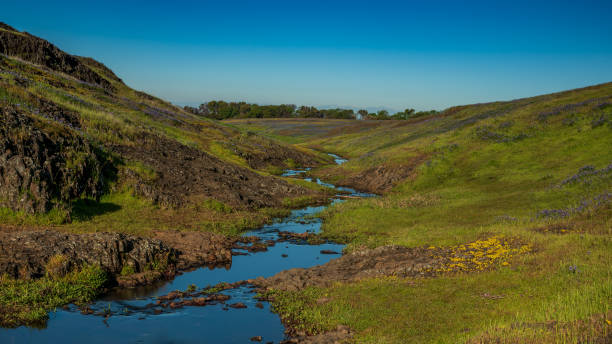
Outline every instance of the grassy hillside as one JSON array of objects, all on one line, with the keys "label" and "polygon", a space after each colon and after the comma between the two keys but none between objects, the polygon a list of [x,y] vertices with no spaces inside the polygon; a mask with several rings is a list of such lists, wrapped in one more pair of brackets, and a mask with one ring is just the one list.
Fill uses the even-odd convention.
[{"label": "grassy hillside", "polygon": [[307,149],[297,149],[194,115],[165,101],[130,88],[108,68],[93,59],[70,55],[44,40],[1,23],[0,28],[0,108],[3,116],[0,125],[0,144],[3,151],[0,173],[0,224],[16,226],[60,226],[65,229],[82,231],[107,230],[145,233],[149,228],[175,228],[198,229],[232,232],[256,225],[283,211],[286,197],[317,197],[314,191],[275,176],[279,171],[296,165],[315,166],[330,159]]},{"label": "grassy hillside", "polygon": [[[412,247],[444,247],[458,253],[449,272],[441,271],[435,278],[414,279],[386,278],[278,294],[275,308],[288,320],[308,332],[316,332],[344,324],[358,331],[357,343],[483,342],[602,343],[611,341],[612,250],[612,83],[581,89],[512,101],[453,107],[438,115],[405,121],[332,122],[312,121],[295,125],[290,120],[232,121],[236,125],[275,137],[288,135],[301,145],[331,151],[351,159],[345,165],[314,170],[313,174],[336,182],[369,189],[381,193],[379,198],[348,201],[331,207],[324,215],[324,236],[349,243],[347,250],[394,244]],[[512,255],[504,246],[505,240],[518,240],[530,249]],[[497,258],[505,257],[490,266],[479,266],[480,257]]]}]

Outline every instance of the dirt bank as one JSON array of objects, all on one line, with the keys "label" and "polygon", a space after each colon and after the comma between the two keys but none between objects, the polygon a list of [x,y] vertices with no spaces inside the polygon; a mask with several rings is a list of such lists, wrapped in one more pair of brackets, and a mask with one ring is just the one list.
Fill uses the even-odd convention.
[{"label": "dirt bank", "polygon": [[235,140],[227,143],[226,147],[245,160],[250,167],[259,170],[264,170],[272,166],[284,169],[294,168],[299,165],[302,168],[319,166],[322,162],[320,159],[313,155],[302,151],[297,148],[278,144],[270,140],[264,139],[251,133],[248,137],[249,142],[242,142]]},{"label": "dirt bank", "polygon": [[416,168],[421,164],[426,161],[427,155],[420,155],[401,163],[387,164],[383,164],[360,171],[345,171],[342,166],[335,166],[331,168],[312,172],[313,175],[324,180],[331,180],[335,176],[342,176],[340,179],[334,182],[335,185],[349,187],[366,192],[377,194],[383,194],[389,191],[396,185],[408,178],[416,177]]}]

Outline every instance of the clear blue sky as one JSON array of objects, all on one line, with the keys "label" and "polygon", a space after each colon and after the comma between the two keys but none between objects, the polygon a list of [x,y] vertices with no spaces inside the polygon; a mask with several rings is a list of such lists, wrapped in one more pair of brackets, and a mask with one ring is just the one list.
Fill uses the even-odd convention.
[{"label": "clear blue sky", "polygon": [[212,99],[241,100],[263,104],[280,103],[366,107],[441,109],[453,105],[518,98],[612,81],[612,1],[535,1],[383,1],[299,1],[74,1],[35,1],[1,0],[0,21],[47,39],[70,53],[94,57],[109,66],[129,85],[179,104],[195,104]]}]

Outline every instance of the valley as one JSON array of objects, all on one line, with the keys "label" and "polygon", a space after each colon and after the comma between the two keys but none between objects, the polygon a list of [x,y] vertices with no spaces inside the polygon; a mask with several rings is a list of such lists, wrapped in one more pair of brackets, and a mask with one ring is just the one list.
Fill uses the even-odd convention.
[{"label": "valley", "polygon": [[282,343],[606,343],[612,341],[612,270],[612,83],[519,99],[457,106],[401,119],[275,118],[210,118],[132,88],[99,61],[66,53],[49,42],[0,22],[0,341],[9,343],[62,342],[130,342],[146,341],[236,343],[255,341]]}]

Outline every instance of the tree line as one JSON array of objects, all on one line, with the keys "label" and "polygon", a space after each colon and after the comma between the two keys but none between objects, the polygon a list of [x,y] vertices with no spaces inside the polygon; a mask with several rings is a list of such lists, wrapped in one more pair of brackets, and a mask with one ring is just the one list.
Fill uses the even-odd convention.
[{"label": "tree line", "polygon": [[340,108],[330,109],[319,109],[313,106],[302,106],[298,107],[294,104],[264,105],[252,104],[244,102],[229,102],[213,100],[202,104],[197,107],[185,106],[185,110],[194,114],[209,118],[220,120],[235,118],[314,118],[337,119],[358,119],[381,120],[402,120],[429,115],[438,114],[436,110],[416,112],[414,109],[409,109],[390,115],[388,111],[384,110],[371,113],[363,109],[356,112],[352,109],[344,109]]}]

